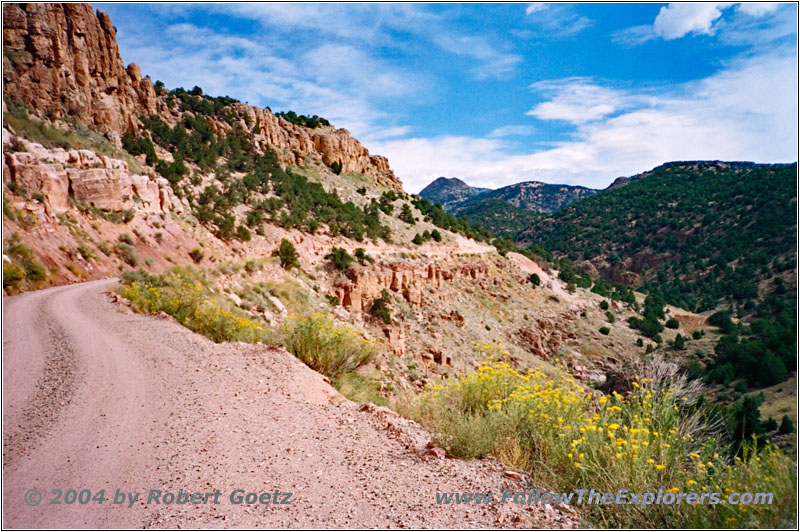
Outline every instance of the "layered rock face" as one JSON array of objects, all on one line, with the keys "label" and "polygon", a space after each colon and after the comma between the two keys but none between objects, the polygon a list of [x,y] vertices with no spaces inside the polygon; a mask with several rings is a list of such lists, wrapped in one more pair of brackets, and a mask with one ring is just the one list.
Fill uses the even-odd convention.
[{"label": "layered rock face", "polygon": [[348,279],[335,285],[335,292],[342,305],[349,310],[369,312],[374,299],[379,298],[382,290],[388,290],[399,295],[413,306],[422,306],[424,302],[423,292],[426,287],[437,291],[444,282],[450,282],[459,278],[482,279],[488,272],[488,266],[481,262],[464,264],[453,268],[446,268],[433,264],[423,267],[399,263],[358,271],[353,271]]},{"label": "layered rock face", "polygon": [[[119,54],[115,29],[109,16],[100,10],[95,14],[89,4],[5,4],[3,8],[4,94],[29,105],[37,115],[58,118],[70,115],[94,126],[116,142],[127,132],[134,134],[141,131],[139,116],[159,116],[169,122],[176,121],[169,108],[156,92],[150,79],[143,77],[139,66],[135,64],[125,67]],[[256,139],[262,149],[272,148],[283,164],[297,166],[319,162],[328,165],[339,161],[344,172],[358,172],[372,177],[383,186],[400,191],[403,184],[395,177],[385,157],[373,155],[344,129],[324,128],[313,130],[295,125],[275,116],[268,110],[236,103],[236,108],[261,130]],[[230,124],[212,119],[212,125],[218,132],[230,129]]]},{"label": "layered rock face", "polygon": [[183,212],[183,206],[174,193],[168,181],[163,178],[155,178],[130,172],[125,161],[98,155],[88,150],[47,149],[38,144],[19,139],[26,151],[11,152],[7,149],[10,144],[8,135],[4,135],[4,174],[7,180],[31,192],[38,191],[45,197],[43,202],[45,213],[51,216],[66,212],[70,207],[70,196],[80,203],[110,212],[132,209],[154,213]]},{"label": "layered rock face", "polygon": [[137,65],[133,65],[126,70],[120,58],[113,25],[109,16],[98,9],[96,17],[89,4],[4,4],[3,9],[4,81],[6,94],[27,104],[37,113],[55,117],[72,115],[106,133],[112,132],[118,135],[137,130],[138,114],[154,114],[156,110],[156,97],[151,80],[142,77]]},{"label": "layered rock face", "polygon": [[[396,178],[385,157],[377,155],[370,155],[369,151],[345,129],[336,129],[329,127],[314,129],[298,126],[276,116],[268,110],[238,103],[233,105],[233,109],[242,116],[240,125],[249,130],[248,122],[256,126],[255,141],[261,151],[272,148],[283,165],[298,166],[319,163],[329,166],[336,161],[342,164],[342,173],[355,172],[372,177],[381,186],[402,192],[402,182]],[[228,133],[231,128],[229,124],[212,120],[212,126],[219,132]]]}]

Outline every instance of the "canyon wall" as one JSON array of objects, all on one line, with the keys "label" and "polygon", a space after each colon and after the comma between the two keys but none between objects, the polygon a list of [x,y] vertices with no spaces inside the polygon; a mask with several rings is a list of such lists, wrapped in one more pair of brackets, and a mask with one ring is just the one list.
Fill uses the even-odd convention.
[{"label": "canyon wall", "polygon": [[[89,4],[3,4],[4,95],[27,104],[36,115],[52,119],[72,116],[102,132],[118,146],[124,133],[138,134],[142,128],[139,117],[156,115],[171,123],[177,120],[165,102],[166,91],[157,94],[150,79],[142,76],[140,67],[135,62],[125,67],[119,53],[115,29],[109,16],[99,9],[96,15]],[[339,161],[343,172],[356,172],[372,177],[382,186],[400,191],[403,185],[394,175],[385,157],[373,155],[345,129],[324,128],[310,129],[292,124],[267,110],[238,103],[234,108],[259,127],[255,141],[263,149],[271,148],[284,165],[301,166],[316,163],[328,165]],[[213,127],[220,133],[230,129],[231,125],[211,117]]]}]

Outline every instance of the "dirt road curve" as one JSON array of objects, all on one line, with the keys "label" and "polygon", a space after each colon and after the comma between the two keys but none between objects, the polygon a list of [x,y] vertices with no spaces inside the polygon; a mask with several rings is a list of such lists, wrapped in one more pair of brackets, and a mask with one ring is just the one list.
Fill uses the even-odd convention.
[{"label": "dirt road curve", "polygon": [[[417,425],[379,409],[364,410],[340,397],[319,376],[281,349],[236,343],[216,345],[169,320],[136,315],[104,294],[115,281],[100,281],[33,292],[3,300],[3,528],[123,528],[378,527],[397,528],[576,527],[574,516],[559,509],[537,506],[436,505],[435,492],[525,490],[529,487],[504,475],[500,466],[492,462],[445,459],[426,453],[427,436]],[[219,489],[222,495],[203,504],[170,504],[146,500],[151,489],[212,493]],[[229,497],[236,488],[255,493],[292,492],[291,504],[232,504]],[[56,490],[90,490],[92,496],[105,489],[103,503],[50,504]],[[140,493],[133,504],[112,504],[117,488],[122,493]],[[40,505],[25,504],[36,500],[32,488],[43,494]]]}]

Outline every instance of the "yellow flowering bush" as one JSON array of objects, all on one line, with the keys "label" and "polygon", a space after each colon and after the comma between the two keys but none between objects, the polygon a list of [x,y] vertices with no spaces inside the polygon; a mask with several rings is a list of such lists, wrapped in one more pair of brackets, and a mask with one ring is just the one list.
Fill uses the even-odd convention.
[{"label": "yellow flowering bush", "polygon": [[329,314],[314,313],[309,315],[291,317],[283,324],[282,329],[286,349],[291,352],[310,367],[332,378],[332,379],[351,371],[368,362],[375,353],[375,345],[364,337],[362,333],[352,327],[335,324]]},{"label": "yellow flowering bush", "polygon": [[233,341],[258,342],[271,343],[272,335],[270,328],[266,324],[249,319],[243,312],[232,308],[225,302],[218,301],[211,292],[201,281],[196,271],[183,268],[175,268],[169,272],[158,276],[139,274],[138,278],[121,287],[120,294],[130,301],[135,311],[146,313],[164,312],[176,318],[178,322],[190,329],[206,336],[214,342]]},{"label": "yellow flowering bush", "polygon": [[641,508],[636,505],[602,505],[580,506],[595,524],[605,527],[752,527],[791,525],[796,478],[792,461],[772,445],[756,453],[752,444],[742,459],[728,460],[728,447],[695,403],[699,394],[678,375],[636,376],[631,393],[605,395],[588,390],[568,375],[550,376],[540,368],[521,373],[504,361],[500,345],[482,347],[488,357],[476,371],[429,388],[419,397],[417,418],[433,431],[439,443],[457,456],[473,457],[492,453],[512,467],[526,470],[538,483],[552,490],[568,492],[579,489],[613,492],[624,489],[634,492],[682,491],[687,492],[773,492],[776,503],[770,506],[700,505],[654,505]]}]

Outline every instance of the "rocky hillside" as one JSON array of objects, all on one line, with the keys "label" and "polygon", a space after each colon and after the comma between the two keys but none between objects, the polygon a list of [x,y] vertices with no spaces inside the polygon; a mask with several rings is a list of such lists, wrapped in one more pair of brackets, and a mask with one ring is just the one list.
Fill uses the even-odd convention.
[{"label": "rocky hillside", "polygon": [[552,213],[577,201],[595,194],[596,190],[580,186],[541,183],[541,182],[532,181],[511,185],[487,192],[471,199],[467,204],[486,199],[495,199],[507,202],[513,206],[521,209],[536,212]]},{"label": "rocky hillside", "polygon": [[[4,96],[26,104],[36,116],[51,119],[73,117],[107,135],[113,144],[121,147],[121,138],[127,133],[136,136],[145,130],[140,117],[158,117],[171,124],[179,118],[167,101],[167,91],[155,89],[150,79],[143,76],[135,62],[125,67],[120,57],[116,40],[116,30],[107,14],[98,9],[96,16],[89,4],[9,4],[3,6]],[[235,118],[231,122],[212,118],[210,125],[216,133],[228,132],[240,123],[255,131],[253,141],[260,150],[269,145],[283,164],[302,166],[316,161],[329,165],[338,162],[343,172],[357,172],[374,178],[386,187],[400,191],[403,185],[395,178],[384,157],[372,155],[345,130],[328,127],[319,130],[300,127],[274,115],[268,110],[233,102],[230,109]]]}]

